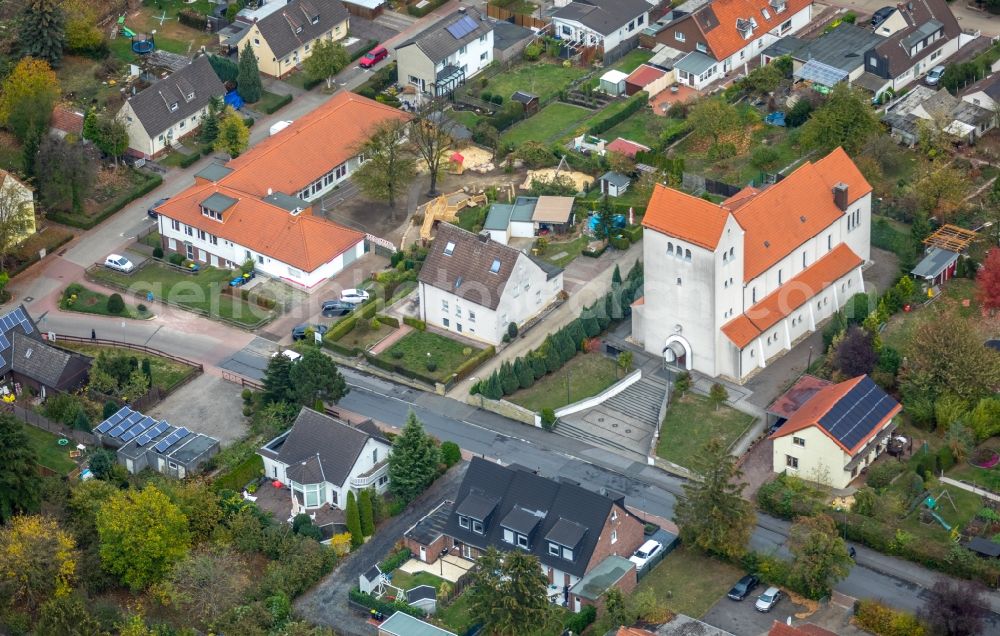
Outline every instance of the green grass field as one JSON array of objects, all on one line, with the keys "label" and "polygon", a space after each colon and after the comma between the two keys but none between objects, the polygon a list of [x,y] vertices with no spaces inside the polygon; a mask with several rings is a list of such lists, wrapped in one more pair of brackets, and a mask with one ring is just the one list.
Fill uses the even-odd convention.
[{"label": "green grass field", "polygon": [[29,444],[33,447],[38,455],[38,462],[43,466],[64,475],[68,473],[77,466],[67,453],[75,447],[74,442],[63,446],[58,445],[59,436],[26,424],[21,425],[29,440]]},{"label": "green grass field", "polygon": [[535,115],[517,124],[506,131],[501,139],[506,143],[516,146],[527,141],[537,141],[543,143],[552,143],[563,137],[570,137],[589,118],[593,116],[593,112],[577,106],[556,102],[545,107]]},{"label": "green grass field", "polygon": [[688,393],[679,400],[673,400],[664,419],[657,451],[658,456],[683,466],[689,466],[691,458],[698,453],[710,439],[717,436],[722,438],[724,446],[728,447],[732,443],[743,433],[753,420],[751,416],[724,405],[715,410],[707,398]]},{"label": "green grass field", "polygon": [[[147,319],[154,315],[148,311],[140,311],[136,305],[126,302],[124,311],[120,313],[111,312],[107,306],[109,296],[103,293],[89,289],[79,284],[74,283],[67,287],[60,302],[60,308],[67,311],[99,315],[120,317],[132,319]],[[76,296],[74,301],[71,296]]]},{"label": "green grass field", "polygon": [[75,343],[58,341],[59,346],[67,349],[71,349],[95,358],[100,352],[105,351],[116,353],[123,353],[137,358],[140,362],[144,359],[149,360],[154,385],[164,388],[170,387],[194,372],[193,368],[184,364],[153,354],[149,354],[121,347],[98,345],[94,345],[87,343]]},{"label": "green grass field", "polygon": [[[379,356],[402,367],[442,382],[450,378],[458,366],[481,350],[431,332],[423,331],[412,331]],[[432,371],[427,368],[427,363],[430,359],[437,367]],[[402,357],[396,357],[395,351],[402,353]],[[464,350],[469,350],[467,356]]]},{"label": "green grass field", "polygon": [[676,121],[655,115],[648,109],[643,109],[600,135],[609,142],[619,137],[652,147],[656,146],[662,132],[668,124]]},{"label": "green grass field", "polygon": [[597,394],[615,383],[618,379],[617,362],[599,353],[593,352],[577,355],[556,372],[545,376],[527,389],[522,389],[509,396],[507,400],[537,413],[545,408],[555,409]]},{"label": "green grass field", "polygon": [[676,614],[682,613],[695,618],[701,618],[728,590],[743,574],[741,570],[723,561],[709,557],[694,549],[686,546],[681,546],[665,557],[662,562],[643,578],[632,594],[638,593],[648,589],[653,591],[660,603]]},{"label": "green grass field", "polygon": [[564,267],[580,255],[587,245],[589,241],[588,236],[582,235],[569,241],[548,243],[542,258],[560,267]]},{"label": "green grass field", "polygon": [[[500,95],[506,103],[514,92],[519,91],[537,95],[541,101],[545,101],[569,86],[573,81],[586,74],[587,70],[576,66],[565,67],[557,64],[543,63],[536,63],[519,66],[490,78],[483,91]],[[479,81],[473,78],[472,82]]]}]

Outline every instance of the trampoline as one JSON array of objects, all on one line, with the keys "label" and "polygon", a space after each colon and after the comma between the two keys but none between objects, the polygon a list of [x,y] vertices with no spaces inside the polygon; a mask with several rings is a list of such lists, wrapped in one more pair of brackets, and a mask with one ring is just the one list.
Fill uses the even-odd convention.
[{"label": "trampoline", "polygon": [[151,53],[155,48],[155,42],[152,38],[147,40],[133,41],[132,40],[131,47],[134,53],[142,55]]}]

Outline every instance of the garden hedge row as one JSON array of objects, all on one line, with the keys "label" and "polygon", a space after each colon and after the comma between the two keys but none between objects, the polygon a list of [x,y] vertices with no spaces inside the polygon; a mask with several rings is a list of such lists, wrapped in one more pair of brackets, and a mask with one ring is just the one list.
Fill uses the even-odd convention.
[{"label": "garden hedge row", "polygon": [[212,481],[212,487],[216,492],[226,489],[240,492],[245,485],[263,473],[263,462],[259,455],[255,454],[227,472],[222,474]]},{"label": "garden hedge row", "polygon": [[160,185],[163,179],[159,174],[151,174],[137,173],[144,176],[146,180],[131,190],[121,195],[112,201],[94,216],[85,216],[56,211],[47,212],[47,217],[51,220],[58,223],[81,229],[88,230],[94,227],[136,199],[150,192]]},{"label": "garden hedge row", "polygon": [[484,349],[467,360],[457,367],[455,371],[455,382],[460,381],[466,377],[482,364],[496,353],[495,347],[491,345]]},{"label": "garden hedge row", "polygon": [[434,10],[445,4],[446,0],[431,0],[422,7],[418,7],[415,3],[407,7],[407,12],[412,16],[420,18],[425,16]]},{"label": "garden hedge row", "polygon": [[628,98],[623,108],[617,112],[609,116],[594,123],[588,130],[588,134],[593,135],[599,135],[619,124],[623,122],[644,107],[648,102],[648,93],[641,91]]},{"label": "garden hedge row", "polygon": [[290,94],[286,94],[273,104],[267,107],[262,107],[261,109],[264,113],[269,115],[275,113],[276,111],[290,103],[293,99],[293,96]]},{"label": "garden hedge row", "polygon": [[383,601],[369,594],[361,592],[359,589],[352,589],[349,593],[350,600],[364,606],[381,612],[387,617],[398,611],[420,618],[426,617],[426,613],[422,610],[416,607],[412,607],[404,601],[392,601],[394,602]]},{"label": "garden hedge row", "polygon": [[179,167],[183,168],[187,168],[194,164],[197,160],[201,158],[201,151],[196,151],[192,153],[183,157],[178,163]]},{"label": "garden hedge row", "polygon": [[179,22],[184,25],[201,31],[205,31],[207,24],[207,18],[205,15],[192,10],[183,9],[178,12]]},{"label": "garden hedge row", "polygon": [[399,320],[397,318],[383,314],[376,314],[374,318],[377,318],[381,324],[397,328],[400,326]]},{"label": "garden hedge row", "polygon": [[912,615],[885,606],[876,601],[870,600],[859,600],[855,605],[855,620],[860,627],[879,636],[924,636],[927,632],[925,627]]},{"label": "garden hedge row", "polygon": [[[7,269],[8,273],[11,277],[15,276],[23,271],[41,259],[38,250],[34,250],[26,255],[22,260],[16,249],[14,257],[17,258],[17,264]],[[50,230],[53,236],[58,236],[58,238],[49,243],[43,244],[47,254],[55,252],[58,248],[72,240],[74,235],[67,231],[59,237],[58,234],[63,230],[56,231]],[[39,232],[36,236],[43,236],[44,232]]]},{"label": "garden hedge row", "polygon": [[404,316],[403,323],[419,331],[426,331],[426,322],[422,320],[408,316]]}]

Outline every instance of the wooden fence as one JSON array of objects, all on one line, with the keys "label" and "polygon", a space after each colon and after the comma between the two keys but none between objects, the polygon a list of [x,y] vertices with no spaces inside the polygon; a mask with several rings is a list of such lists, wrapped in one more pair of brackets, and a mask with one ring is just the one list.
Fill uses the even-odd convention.
[{"label": "wooden fence", "polygon": [[92,445],[97,443],[96,437],[89,432],[73,429],[60,423],[51,421],[42,415],[30,409],[24,408],[16,404],[4,404],[3,409],[20,420],[36,428],[73,440],[77,443]]},{"label": "wooden fence", "polygon": [[549,26],[549,22],[539,18],[527,14],[515,13],[507,9],[491,4],[487,4],[487,15],[498,20],[505,21],[526,28],[543,30]]},{"label": "wooden fence", "polygon": [[[55,338],[53,342],[57,343],[61,341],[67,342],[124,348],[150,354],[169,359],[182,364],[196,368],[200,372],[204,372],[203,364],[171,354],[164,351],[143,345],[130,343],[122,341],[97,338],[90,338],[61,334],[55,334]],[[48,334],[43,334],[43,338],[48,338]]]}]

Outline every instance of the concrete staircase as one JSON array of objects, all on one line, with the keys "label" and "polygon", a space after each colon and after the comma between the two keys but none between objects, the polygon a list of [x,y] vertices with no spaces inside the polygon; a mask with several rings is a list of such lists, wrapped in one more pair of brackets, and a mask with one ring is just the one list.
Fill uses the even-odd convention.
[{"label": "concrete staircase", "polygon": [[656,429],[660,409],[666,390],[666,386],[655,379],[644,377],[628,387],[624,391],[604,402],[603,407],[615,411],[630,419],[647,427]]},{"label": "concrete staircase", "polygon": [[589,431],[584,430],[567,422],[560,420],[555,427],[554,432],[560,435],[571,438],[580,440],[596,446],[607,448],[619,454],[634,455],[645,455],[645,450],[640,450],[633,447],[628,447],[613,440],[598,436]]}]

